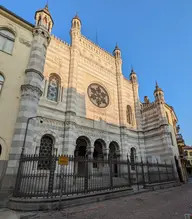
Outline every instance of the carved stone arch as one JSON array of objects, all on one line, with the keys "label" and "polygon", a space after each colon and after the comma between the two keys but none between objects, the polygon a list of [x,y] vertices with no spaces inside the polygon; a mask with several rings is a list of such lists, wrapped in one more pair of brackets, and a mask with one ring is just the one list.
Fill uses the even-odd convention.
[{"label": "carved stone arch", "polygon": [[52,101],[58,102],[60,97],[61,85],[61,78],[59,74],[55,73],[50,73],[52,74],[49,74],[48,84],[47,95],[47,99],[51,100]]},{"label": "carved stone arch", "polygon": [[97,138],[94,143],[94,145],[96,141],[100,142],[103,148],[104,151],[105,149],[106,151],[107,147],[105,140],[102,138]]},{"label": "carved stone arch", "polygon": [[43,130],[39,132],[39,133],[34,136],[33,143],[34,152],[32,153],[37,153],[38,149],[40,146],[42,136],[47,135],[53,136],[53,148],[57,149],[58,151],[59,145],[59,140],[58,140],[59,138],[58,133],[50,129],[43,129]]},{"label": "carved stone arch", "polygon": [[57,72],[58,73],[54,72],[50,72],[52,73],[49,73],[48,78],[53,77],[51,76],[55,76],[58,77],[61,82],[62,75],[61,74]]},{"label": "carved stone arch", "polygon": [[0,30],[5,30],[9,31],[13,34],[15,38],[18,36],[16,29],[17,28],[15,28],[8,24],[9,25],[0,25]]},{"label": "carved stone arch", "polygon": [[0,75],[2,75],[4,79],[5,82],[6,78],[5,74],[1,71],[0,70]]},{"label": "carved stone arch", "polygon": [[0,160],[7,160],[8,156],[8,148],[6,144],[6,143],[3,138],[0,137],[0,145],[1,147]]}]

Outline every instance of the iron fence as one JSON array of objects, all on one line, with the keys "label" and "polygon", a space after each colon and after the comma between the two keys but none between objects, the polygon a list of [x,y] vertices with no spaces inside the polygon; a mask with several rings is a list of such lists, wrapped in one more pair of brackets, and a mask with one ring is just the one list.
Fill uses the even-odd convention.
[{"label": "iron fence", "polygon": [[126,160],[108,158],[94,159],[88,156],[84,157],[62,156],[65,160],[64,165],[60,165],[59,163],[61,156],[54,155],[49,157],[41,157],[37,155],[22,155],[20,162],[16,183],[13,195],[14,197],[31,198],[51,198],[61,196],[65,196],[89,193],[93,192],[118,189],[123,188],[129,188],[133,186],[138,187],[153,183],[158,183],[175,180],[175,177],[173,164],[161,163],[153,163],[140,161],[140,162],[131,162],[128,156]]}]

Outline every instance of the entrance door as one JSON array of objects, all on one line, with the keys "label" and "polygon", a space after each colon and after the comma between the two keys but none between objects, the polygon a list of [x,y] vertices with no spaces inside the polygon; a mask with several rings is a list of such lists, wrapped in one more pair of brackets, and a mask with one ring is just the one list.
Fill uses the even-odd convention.
[{"label": "entrance door", "polygon": [[83,176],[85,175],[85,169],[86,169],[85,167],[86,163],[87,163],[85,158],[87,150],[89,140],[88,142],[88,139],[84,136],[79,137],[76,141],[76,148],[74,153],[75,159],[74,171],[77,175],[82,177]]},{"label": "entrance door", "polygon": [[118,177],[118,160],[117,151],[117,147],[115,143],[111,142],[109,146],[109,156],[111,160],[112,158],[112,172],[114,177]]},{"label": "entrance door", "polygon": [[80,176],[84,176],[85,174],[85,160],[86,150],[86,146],[81,146],[79,147],[78,156],[79,161],[78,164],[78,175]]}]

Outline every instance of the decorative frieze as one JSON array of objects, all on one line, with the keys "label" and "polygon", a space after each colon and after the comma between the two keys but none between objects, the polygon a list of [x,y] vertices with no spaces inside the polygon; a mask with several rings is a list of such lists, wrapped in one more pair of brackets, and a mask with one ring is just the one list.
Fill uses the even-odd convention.
[{"label": "decorative frieze", "polygon": [[21,96],[32,96],[39,99],[43,92],[37,87],[34,86],[29,84],[24,84],[26,85],[21,85],[21,89],[22,93]]}]

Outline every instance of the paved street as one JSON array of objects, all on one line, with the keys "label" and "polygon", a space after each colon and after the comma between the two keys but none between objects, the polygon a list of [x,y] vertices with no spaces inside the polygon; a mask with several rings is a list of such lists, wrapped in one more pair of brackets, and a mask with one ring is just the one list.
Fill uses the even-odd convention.
[{"label": "paved street", "polygon": [[183,219],[185,213],[192,213],[192,183],[190,183],[179,187],[173,188],[135,195],[118,199],[115,199],[97,203],[76,207],[68,209],[62,212],[57,212],[41,213],[37,216],[32,218],[47,219],[55,218],[70,219]]}]

